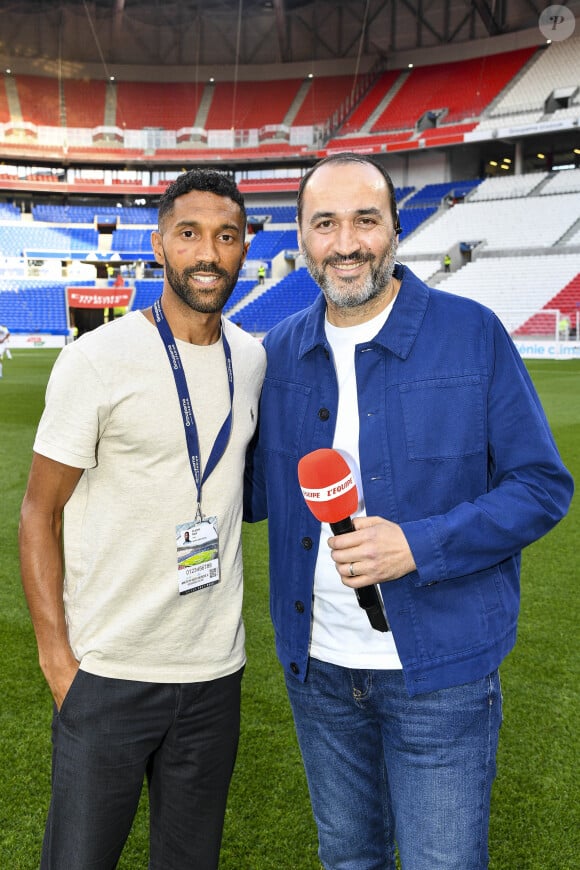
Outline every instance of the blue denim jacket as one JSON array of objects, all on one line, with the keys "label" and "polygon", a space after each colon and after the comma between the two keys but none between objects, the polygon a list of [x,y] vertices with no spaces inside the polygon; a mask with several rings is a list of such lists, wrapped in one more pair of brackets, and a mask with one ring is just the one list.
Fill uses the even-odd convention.
[{"label": "blue denim jacket", "polygon": [[[403,281],[389,319],[373,341],[356,346],[355,359],[359,404],[361,474],[367,515],[384,517],[401,525],[418,569],[398,580],[380,584],[410,695],[480,679],[496,668],[515,643],[519,603],[520,555],[522,548],[548,532],[566,513],[574,485],[560,458],[536,393],[514,345],[494,313],[475,302],[427,287],[407,268],[397,264],[395,276]],[[338,399],[335,372],[324,329],[325,303],[322,293],[313,305],[274,327],[264,340],[268,363],[261,401],[258,437],[248,456],[244,519],[252,522],[268,517],[272,616],[278,654],[284,668],[300,680],[306,680],[314,573],[320,526],[304,503],[297,477],[297,460],[312,450],[332,446]]]}]

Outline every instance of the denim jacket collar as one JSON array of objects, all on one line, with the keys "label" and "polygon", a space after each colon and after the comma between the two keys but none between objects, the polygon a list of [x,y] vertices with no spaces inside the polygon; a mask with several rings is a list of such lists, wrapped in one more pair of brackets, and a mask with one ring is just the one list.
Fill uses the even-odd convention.
[{"label": "denim jacket collar", "polygon": [[[409,271],[407,267],[397,262],[394,273],[395,277],[401,281],[401,286],[390,316],[373,341],[402,359],[406,359],[410,353],[426,313],[429,296],[428,287]],[[300,359],[318,346],[328,348],[325,332],[326,299],[321,292],[308,313],[298,354]]]}]

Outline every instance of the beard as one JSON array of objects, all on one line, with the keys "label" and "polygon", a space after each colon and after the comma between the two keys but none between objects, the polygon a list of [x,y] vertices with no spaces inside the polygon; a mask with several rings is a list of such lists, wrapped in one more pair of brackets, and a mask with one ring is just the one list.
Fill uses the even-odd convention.
[{"label": "beard", "polygon": [[[318,265],[303,242],[303,254],[309,273],[322,290],[328,301],[338,308],[354,308],[372,301],[386,291],[389,286],[394,271],[397,246],[397,236],[393,234],[389,246],[379,260],[371,252],[347,256],[333,255]],[[325,272],[328,266],[353,261],[370,263],[370,270],[366,276],[360,277],[333,279]]]},{"label": "beard", "polygon": [[[206,263],[200,262],[180,272],[172,266],[165,254],[165,276],[174,293],[187,304],[189,308],[200,313],[218,313],[222,311],[232,293],[237,281],[242,262],[233,274],[219,267],[214,263]],[[206,290],[191,287],[188,278],[198,272],[202,272],[219,276],[223,280],[217,287]]]}]

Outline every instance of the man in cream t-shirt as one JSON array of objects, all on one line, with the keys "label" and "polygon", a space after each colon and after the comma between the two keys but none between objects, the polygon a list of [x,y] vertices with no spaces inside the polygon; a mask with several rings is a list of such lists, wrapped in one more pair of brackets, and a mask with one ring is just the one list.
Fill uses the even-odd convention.
[{"label": "man in cream t-shirt", "polygon": [[151,822],[150,868],[216,870],[218,862],[226,799],[238,742],[240,685],[245,660],[242,606],[241,513],[245,450],[254,430],[266,358],[259,342],[221,317],[246,255],[244,202],[235,185],[223,173],[193,170],[180,176],[166,191],[159,205],[159,230],[151,235],[155,256],[164,267],[163,293],[152,309],[132,312],[66,346],[56,363],[47,390],[46,407],[38,429],[30,478],[22,509],[20,542],[23,583],[37,637],[41,667],[54,697],[53,789],[42,854],[42,869],[115,868],[131,827],[144,777],[148,779]]}]

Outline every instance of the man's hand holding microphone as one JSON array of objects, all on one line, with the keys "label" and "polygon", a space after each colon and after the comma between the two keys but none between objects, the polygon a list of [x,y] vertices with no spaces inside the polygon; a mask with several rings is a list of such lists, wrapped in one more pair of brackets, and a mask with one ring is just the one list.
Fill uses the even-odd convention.
[{"label": "man's hand holding microphone", "polygon": [[380,517],[357,517],[353,523],[351,516],[358,508],[358,493],[352,472],[343,456],[335,449],[323,448],[305,455],[298,463],[298,477],[306,503],[316,518],[330,524],[333,535],[328,541],[337,569],[344,584],[355,590],[359,604],[367,613],[371,626],[380,631],[389,631],[382,596],[376,583],[397,579],[415,569],[415,564],[404,534],[399,526]]}]

